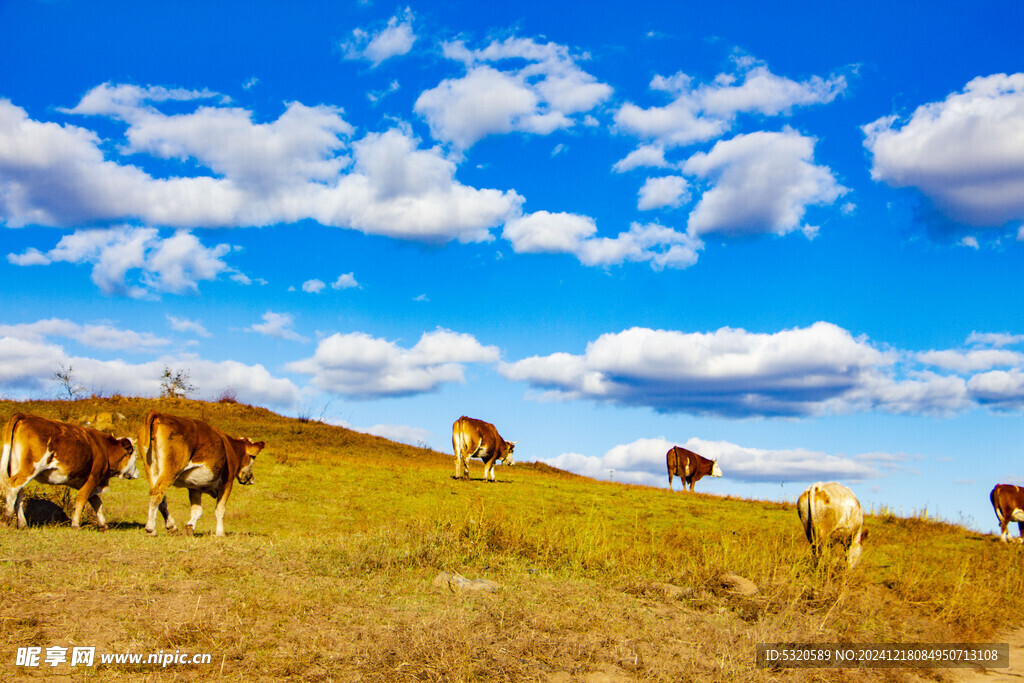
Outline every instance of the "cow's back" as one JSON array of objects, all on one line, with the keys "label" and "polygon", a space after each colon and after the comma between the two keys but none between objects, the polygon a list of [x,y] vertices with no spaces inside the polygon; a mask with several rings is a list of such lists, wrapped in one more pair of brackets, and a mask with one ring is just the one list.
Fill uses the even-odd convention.
[{"label": "cow's back", "polygon": [[1014,512],[1018,510],[1024,510],[1024,489],[1016,485],[998,484],[993,489],[990,494],[990,499],[994,509],[1000,521],[1013,519]]},{"label": "cow's back", "polygon": [[456,422],[453,426],[453,442],[457,440],[461,442],[456,446],[456,453],[460,453],[460,446],[468,456],[478,450],[485,450],[489,453],[495,453],[502,440],[493,424],[478,419],[462,416]]},{"label": "cow's back", "polygon": [[859,543],[863,524],[863,514],[859,502],[850,489],[836,482],[818,482],[807,489],[798,499],[798,512],[808,539],[811,543],[825,542],[836,540],[845,543]]},{"label": "cow's back", "polygon": [[[5,426],[4,470],[6,475],[12,475],[20,464],[24,467],[39,461],[48,451],[72,481],[86,478],[94,468],[107,469],[107,453],[97,437],[108,436],[99,431],[55,421],[36,416],[19,413],[13,416]],[[7,447],[8,431],[10,442],[9,453]]]},{"label": "cow's back", "polygon": [[180,472],[191,464],[196,465],[205,465],[215,472],[226,470],[227,477],[234,476],[232,465],[238,461],[225,433],[203,421],[154,411],[149,411],[144,422],[142,437],[146,444],[146,464],[154,473],[171,472]]}]

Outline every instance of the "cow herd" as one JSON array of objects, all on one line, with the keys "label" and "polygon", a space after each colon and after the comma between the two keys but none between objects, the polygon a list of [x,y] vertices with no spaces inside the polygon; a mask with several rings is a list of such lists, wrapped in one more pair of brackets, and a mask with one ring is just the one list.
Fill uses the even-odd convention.
[{"label": "cow herd", "polygon": [[[264,444],[244,437],[234,438],[213,426],[196,419],[148,411],[137,440],[118,438],[99,430],[19,413],[12,416],[3,427],[0,463],[0,487],[5,497],[5,514],[8,520],[16,516],[18,527],[28,526],[21,492],[30,481],[77,488],[71,526],[78,529],[86,501],[94,508],[100,530],[107,528],[101,497],[112,478],[137,479],[137,460],[139,455],[150,486],[146,532],[155,536],[158,510],[168,531],[178,531],[167,507],[166,491],[172,486],[188,489],[191,514],[184,533],[192,535],[202,514],[201,498],[204,493],[216,499],[216,536],[224,536],[224,513],[235,479],[243,486],[254,482],[253,465]],[[829,545],[843,547],[849,568],[855,567],[861,555],[861,542],[867,537],[860,503],[850,489],[835,482],[818,482],[807,488],[798,499],[797,512],[815,558]],[[456,480],[469,479],[469,459],[475,457],[484,461],[484,481],[495,481],[494,464],[513,465],[514,442],[503,439],[493,424],[462,415],[453,425],[452,434]],[[705,476],[722,477],[718,463],[677,445],[666,454],[670,492],[674,476],[683,480],[683,491],[693,491],[697,481]],[[1000,484],[992,490],[990,498],[1001,528],[1001,541],[1008,542],[1008,525],[1015,521],[1024,544],[1024,487]]]},{"label": "cow herd", "polygon": [[136,479],[139,475],[136,464],[140,451],[144,471],[150,483],[149,505],[146,532],[155,535],[156,511],[161,511],[167,530],[175,531],[177,527],[167,508],[166,491],[171,485],[188,489],[192,515],[185,530],[191,536],[202,513],[201,497],[204,492],[216,499],[216,536],[224,536],[223,517],[234,480],[246,485],[253,482],[253,461],[265,444],[244,438],[235,439],[203,421],[151,411],[146,416],[137,443],[127,438],[118,439],[99,430],[19,413],[12,416],[3,427],[3,444],[0,459],[0,484],[5,496],[5,514],[8,519],[16,516],[19,528],[27,526],[22,492],[30,481],[68,486],[78,490],[71,526],[78,529],[84,504],[89,501],[96,513],[98,526],[102,530],[107,528],[100,495],[107,489],[112,478]]}]

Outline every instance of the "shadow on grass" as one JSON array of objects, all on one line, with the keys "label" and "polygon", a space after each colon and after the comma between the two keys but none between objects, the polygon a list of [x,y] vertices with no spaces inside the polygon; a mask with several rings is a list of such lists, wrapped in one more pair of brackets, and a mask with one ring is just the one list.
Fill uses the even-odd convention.
[{"label": "shadow on grass", "polygon": [[145,524],[140,522],[108,522],[108,529],[111,531],[120,531],[139,530],[145,528]]}]

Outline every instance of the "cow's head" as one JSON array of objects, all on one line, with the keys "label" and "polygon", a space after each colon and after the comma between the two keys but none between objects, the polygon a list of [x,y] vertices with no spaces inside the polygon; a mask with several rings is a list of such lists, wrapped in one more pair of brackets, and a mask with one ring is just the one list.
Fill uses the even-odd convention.
[{"label": "cow's head", "polygon": [[129,438],[121,438],[115,440],[120,449],[120,456],[113,468],[118,474],[121,477],[128,480],[137,479],[139,474],[136,464],[136,458],[135,445],[133,440]]},{"label": "cow's head", "polygon": [[503,465],[511,466],[515,464],[513,457],[514,448],[517,442],[506,442],[507,449],[502,459]]},{"label": "cow's head", "polygon": [[240,440],[243,446],[242,452],[241,465],[237,475],[237,479],[240,484],[247,485],[254,483],[253,466],[257,455],[261,452],[265,445],[264,441],[254,442],[244,436]]},{"label": "cow's head", "polygon": [[711,477],[722,477],[723,475],[722,471],[718,465],[717,460],[713,460],[712,462]]}]

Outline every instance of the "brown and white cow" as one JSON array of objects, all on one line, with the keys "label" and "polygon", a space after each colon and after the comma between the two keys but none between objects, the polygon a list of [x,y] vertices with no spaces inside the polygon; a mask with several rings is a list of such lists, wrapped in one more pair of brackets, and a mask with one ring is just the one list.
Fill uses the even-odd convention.
[{"label": "brown and white cow", "polygon": [[836,482],[818,483],[812,485],[801,494],[797,504],[798,512],[806,536],[811,545],[813,554],[818,558],[826,546],[837,545],[845,549],[848,567],[852,569],[858,564],[862,553],[861,543],[867,536],[867,531],[863,527],[863,515],[860,503],[850,489]]},{"label": "brown and white cow", "polygon": [[131,439],[114,437],[98,430],[16,412],[7,422],[2,431],[3,449],[0,458],[0,476],[6,496],[5,516],[9,519],[17,515],[19,528],[27,526],[22,497],[23,488],[31,481],[56,485],[63,485],[78,489],[72,521],[72,528],[79,528],[85,503],[89,502],[95,511],[99,529],[107,528],[100,495],[108,488],[111,477],[138,478],[134,445]]},{"label": "brown and white cow", "polygon": [[682,490],[685,491],[688,483],[691,492],[693,492],[695,483],[704,476],[721,477],[722,473],[716,461],[705,458],[689,450],[679,446],[675,446],[667,452],[666,456],[670,491],[672,490],[673,476],[677,476],[684,481]]},{"label": "brown and white cow", "polygon": [[506,465],[514,465],[513,456],[514,447],[517,442],[507,442],[499,434],[493,424],[477,419],[462,416],[453,425],[453,448],[456,460],[454,479],[469,478],[469,458],[478,457],[484,461],[484,480],[495,481],[494,466],[499,459]]},{"label": "brown and white cow", "polygon": [[1009,538],[1008,526],[1012,521],[1017,523],[1019,535],[1018,542],[1024,543],[1024,488],[1014,485],[999,484],[994,487],[990,494],[990,499],[1000,525],[1002,542],[1008,542]]},{"label": "brown and white cow", "polygon": [[254,482],[253,467],[254,459],[264,447],[264,442],[253,442],[246,438],[236,439],[228,436],[219,429],[199,420],[150,411],[146,415],[139,441],[139,445],[150,486],[149,506],[146,530],[151,536],[156,534],[156,515],[158,508],[165,521],[165,527],[172,532],[177,531],[177,527],[167,508],[166,491],[171,485],[188,489],[192,514],[185,529],[186,535],[192,535],[202,514],[201,497],[204,492],[217,500],[215,511],[217,536],[224,536],[223,518],[233,483],[236,479],[245,486]]}]

